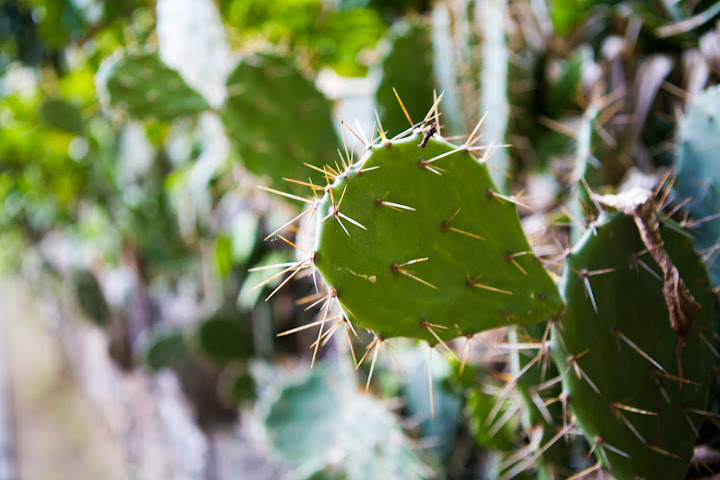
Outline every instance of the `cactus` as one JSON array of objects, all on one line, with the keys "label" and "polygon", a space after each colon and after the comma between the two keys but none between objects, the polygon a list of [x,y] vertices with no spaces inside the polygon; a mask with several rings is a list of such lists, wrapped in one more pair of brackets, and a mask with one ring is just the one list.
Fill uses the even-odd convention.
[{"label": "cactus", "polygon": [[[517,347],[512,353],[510,359],[512,382],[516,382],[515,390],[519,395],[522,426],[530,441],[530,454],[520,460],[508,471],[508,475],[535,468],[537,480],[549,480],[571,471],[571,449],[573,445],[565,441],[557,441],[558,436],[562,436],[567,425],[565,407],[560,384],[556,382],[559,374],[556,367],[550,360],[547,344],[549,329],[545,323],[528,325],[522,329],[514,327],[509,328],[509,341]],[[520,347],[522,343],[533,343],[541,345],[539,349],[529,349],[530,357]]]},{"label": "cactus", "polygon": [[96,77],[96,83],[99,97],[106,105],[126,111],[133,117],[141,119],[152,118],[169,121],[181,116],[195,115],[210,108],[203,97],[186,83],[177,71],[163,64],[155,52],[135,52],[122,49],[104,61]]},{"label": "cactus", "polygon": [[421,462],[395,418],[383,403],[372,397],[356,391],[349,372],[333,373],[326,365],[315,367],[310,375],[300,380],[284,385],[278,397],[270,403],[268,413],[265,419],[269,439],[275,454],[297,466],[299,472],[304,472],[306,476],[298,475],[294,478],[341,478],[349,480],[359,480],[385,478],[398,480],[422,478],[427,469]]},{"label": "cactus", "polygon": [[[336,149],[338,142],[332,122],[330,104],[325,98],[291,61],[283,57],[270,54],[256,54],[242,59],[227,80],[228,97],[222,111],[222,119],[231,140],[238,148],[244,164],[254,174],[267,176],[275,186],[286,186],[285,178],[297,178],[306,180],[311,172],[304,164],[320,166],[337,158]],[[316,172],[315,179],[323,179]]]},{"label": "cactus", "polygon": [[668,309],[663,299],[663,281],[647,251],[632,217],[617,213],[601,215],[595,233],[588,231],[570,254],[561,284],[568,305],[561,322],[553,325],[552,354],[563,376],[563,388],[577,421],[600,463],[619,480],[641,478],[682,479],[687,470],[702,415],[697,415],[705,405],[712,365],[712,354],[702,337],[710,335],[713,300],[704,266],[696,255],[688,238],[669,227],[660,227],[664,246],[691,292],[703,308],[692,323],[684,341],[670,326]]},{"label": "cactus", "polygon": [[432,98],[434,85],[432,35],[429,26],[422,20],[416,19],[409,21],[400,21],[393,26],[384,40],[387,50],[380,66],[381,77],[376,96],[378,111],[383,127],[390,131],[402,131],[408,127],[408,121],[403,110],[396,99],[395,91],[402,97],[410,117],[415,122],[424,117],[426,100]]},{"label": "cactus", "polygon": [[720,209],[720,171],[717,160],[718,140],[720,136],[720,87],[716,86],[696,96],[690,104],[686,113],[680,121],[677,134],[677,143],[678,147],[676,162],[677,177],[674,188],[680,201],[690,199],[686,207],[695,219],[688,224],[692,229],[696,247],[700,250],[708,249],[708,268],[713,285],[720,285],[720,258],[714,250],[720,237],[720,220],[716,220]]},{"label": "cactus", "polygon": [[364,158],[336,178],[323,197],[311,210],[316,209],[319,220],[314,252],[299,267],[316,266],[330,287],[329,299],[336,298],[352,320],[383,338],[404,337],[436,341],[507,325],[539,322],[557,314],[563,304],[552,281],[532,252],[520,227],[513,199],[499,194],[484,164],[473,157],[468,146],[456,147],[443,140],[432,138],[430,128],[424,136],[419,131],[404,139],[373,146]]}]

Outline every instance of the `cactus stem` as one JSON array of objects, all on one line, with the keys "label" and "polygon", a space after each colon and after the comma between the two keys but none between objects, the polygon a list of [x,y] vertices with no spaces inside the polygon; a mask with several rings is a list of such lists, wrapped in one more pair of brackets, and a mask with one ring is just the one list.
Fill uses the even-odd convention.
[{"label": "cactus stem", "polygon": [[611,331],[611,335],[615,336],[621,339],[640,355],[651,363],[663,372],[667,371],[656,361],[645,352],[632,341],[625,335],[621,332],[615,328]]},{"label": "cactus stem", "polygon": [[398,102],[404,114],[411,126],[411,127],[414,126],[414,122],[412,120],[410,116],[395,87],[393,87],[393,91]]}]

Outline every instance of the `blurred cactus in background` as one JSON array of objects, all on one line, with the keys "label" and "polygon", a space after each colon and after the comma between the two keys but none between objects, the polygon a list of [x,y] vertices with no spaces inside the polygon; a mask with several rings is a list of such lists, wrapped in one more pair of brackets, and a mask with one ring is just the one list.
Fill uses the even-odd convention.
[{"label": "blurred cactus in background", "polygon": [[[353,0],[129,0],[124,2],[12,0],[0,5],[0,264],[5,290],[31,292],[73,378],[124,460],[122,478],[456,479],[711,478],[720,472],[718,371],[718,159],[720,155],[720,10],[714,2],[474,0],[395,1]],[[0,347],[0,446],[0,479],[27,477],[22,417],[9,429],[17,371],[5,367]],[[0,327],[11,333],[27,319],[9,316]],[[31,362],[10,350],[10,364]]]}]

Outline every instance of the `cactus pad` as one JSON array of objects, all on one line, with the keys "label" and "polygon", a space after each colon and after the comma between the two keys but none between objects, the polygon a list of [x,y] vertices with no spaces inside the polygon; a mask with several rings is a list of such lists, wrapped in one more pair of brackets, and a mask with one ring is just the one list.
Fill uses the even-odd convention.
[{"label": "cactus pad", "polygon": [[432,98],[434,83],[432,38],[430,28],[425,22],[417,19],[410,21],[399,21],[391,28],[385,41],[389,47],[381,65],[381,78],[376,95],[376,100],[382,124],[388,131],[400,131],[408,127],[408,122],[401,107],[398,103],[393,88],[402,97],[409,114],[413,121],[419,121],[425,114],[427,100]]},{"label": "cactus pad", "polygon": [[164,64],[155,53],[122,51],[105,60],[96,80],[101,98],[111,106],[126,111],[132,116],[139,119],[154,118],[161,120],[172,120],[178,117],[197,114],[210,108],[205,99],[185,82],[178,72]]},{"label": "cactus pad", "polygon": [[532,252],[520,226],[515,204],[497,193],[486,166],[466,150],[441,140],[415,133],[409,137],[372,147],[365,157],[336,178],[317,207],[319,221],[314,254],[314,263],[351,320],[385,338],[405,337],[435,341],[439,337],[447,339],[501,326],[539,322],[557,314],[562,309],[562,301],[552,281]]},{"label": "cactus pad", "polygon": [[[678,148],[676,169],[677,177],[674,187],[680,201],[690,197],[686,207],[692,215],[697,224],[690,223],[695,240],[695,246],[699,249],[710,249],[716,246],[720,233],[720,220],[716,217],[720,209],[720,165],[717,152],[720,147],[720,87],[716,86],[707,90],[693,100],[686,114],[680,122],[677,137]],[[714,286],[720,285],[720,256],[716,253],[708,258],[708,269]]]},{"label": "cactus pad", "polygon": [[222,113],[222,118],[230,138],[239,150],[243,161],[247,168],[255,174],[268,176],[275,186],[287,186],[283,178],[307,179],[310,171],[303,163],[320,166],[337,158],[336,150],[338,143],[331,117],[331,107],[327,100],[290,60],[279,56],[267,54],[257,54],[242,59],[227,80],[228,97]]},{"label": "cactus pad", "polygon": [[687,343],[678,356],[679,337],[671,328],[663,295],[661,273],[651,256],[647,253],[632,217],[618,214],[600,216],[596,236],[589,230],[569,256],[562,283],[567,305],[561,324],[553,325],[552,354],[563,376],[563,387],[577,422],[601,463],[619,480],[641,478],[683,479],[686,472],[702,417],[699,412],[705,405],[712,366],[712,353],[706,344],[711,332],[713,295],[708,286],[707,272],[687,237],[667,227],[660,228],[664,246],[685,283],[703,309],[694,318],[686,338]]},{"label": "cactus pad", "polygon": [[349,480],[366,480],[384,478],[401,480],[424,478],[423,473],[428,470],[421,462],[391,411],[379,399],[357,392],[349,376],[335,372],[325,365],[316,368],[306,379],[285,385],[276,400],[270,403],[265,423],[273,451],[282,458],[297,465],[298,471],[316,473],[316,476],[300,476],[297,471],[295,478],[341,478]]}]

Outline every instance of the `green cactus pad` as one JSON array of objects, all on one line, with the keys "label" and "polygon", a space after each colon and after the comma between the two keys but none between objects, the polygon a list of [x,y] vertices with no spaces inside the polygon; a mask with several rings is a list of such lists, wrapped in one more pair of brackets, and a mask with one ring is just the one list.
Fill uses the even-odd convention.
[{"label": "green cactus pad", "polygon": [[403,131],[410,125],[392,89],[396,89],[414,123],[423,119],[427,110],[432,105],[427,102],[433,98],[434,77],[433,66],[433,48],[430,27],[424,21],[417,19],[412,21],[400,21],[391,28],[385,41],[389,47],[381,65],[381,78],[376,95],[378,110],[383,128],[387,131]]},{"label": "green cactus pad", "polygon": [[[692,231],[697,249],[709,249],[715,246],[720,236],[720,219],[714,217],[720,210],[720,165],[717,152],[720,147],[720,87],[716,86],[707,90],[694,98],[686,114],[680,121],[677,136],[677,177],[674,187],[679,201],[690,198],[687,208],[695,220],[707,220],[696,226]],[[720,256],[716,253],[708,258],[708,269],[714,286],[720,285]]]},{"label": "green cactus pad", "polygon": [[676,354],[679,338],[671,329],[657,266],[649,254],[638,256],[645,248],[632,217],[621,214],[604,215],[598,220],[597,235],[589,230],[570,254],[561,284],[568,305],[561,322],[553,326],[552,353],[563,378],[563,387],[577,422],[601,463],[618,479],[683,479],[688,466],[702,416],[692,411],[705,408],[713,361],[711,351],[700,335],[711,338],[713,295],[708,286],[707,272],[687,237],[668,227],[660,228],[664,246],[685,283],[702,307],[692,324],[680,357],[683,373],[679,372]]},{"label": "green cactus pad", "polygon": [[206,100],[185,82],[178,72],[164,64],[155,53],[122,51],[106,60],[100,70],[97,80],[100,97],[107,100],[112,107],[124,110],[133,117],[141,119],[150,118],[169,121],[181,116],[194,115],[209,109]]},{"label": "green cactus pad", "polygon": [[[559,383],[552,384],[552,380],[558,376],[557,367],[549,359],[549,350],[542,353],[536,349],[517,349],[512,351],[510,358],[511,375],[517,379],[516,389],[521,403],[521,423],[533,445],[534,435],[540,435],[540,439],[530,457],[519,462],[514,468],[518,470],[532,468],[536,469],[536,480],[550,480],[559,477],[560,473],[568,474],[572,473],[571,461],[572,457],[571,449],[577,449],[576,442],[552,441],[561,432],[568,422],[563,418],[566,413],[562,401],[558,399],[563,390]],[[544,341],[547,346],[547,323],[528,325],[522,328],[512,327],[508,330],[509,343],[539,343]]]},{"label": "green cactus pad", "polygon": [[270,404],[265,423],[273,451],[282,458],[296,465],[300,471],[325,471],[325,475],[311,478],[327,478],[327,473],[332,472],[339,478],[350,480],[366,480],[383,478],[396,480],[425,478],[423,473],[428,470],[420,461],[394,415],[382,402],[371,396],[358,392],[346,372],[340,373],[331,371],[327,366],[317,366],[307,378],[284,386],[277,399]]},{"label": "green cactus pad", "polygon": [[375,146],[345,174],[338,177],[319,204],[314,262],[329,286],[333,288],[351,320],[385,338],[404,337],[436,341],[433,334],[446,339],[506,325],[539,322],[557,314],[562,309],[562,301],[553,282],[531,251],[518,219],[515,205],[506,199],[499,198],[486,166],[466,151],[462,151],[443,140],[429,138],[425,148],[419,148],[424,135],[416,133],[389,146]]},{"label": "green cactus pad", "polygon": [[257,54],[242,59],[227,80],[228,98],[222,113],[222,119],[231,140],[238,148],[245,166],[253,173],[267,176],[275,186],[288,187],[283,178],[307,179],[310,175],[316,180],[322,179],[303,163],[319,166],[334,162],[337,156],[338,141],[332,121],[330,104],[325,98],[289,59],[269,54]]}]

